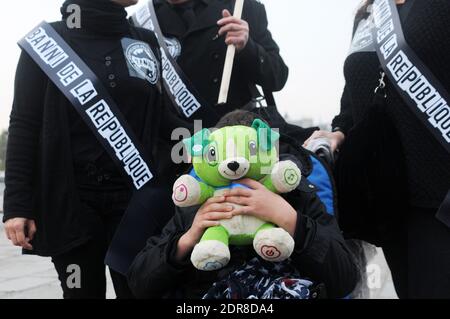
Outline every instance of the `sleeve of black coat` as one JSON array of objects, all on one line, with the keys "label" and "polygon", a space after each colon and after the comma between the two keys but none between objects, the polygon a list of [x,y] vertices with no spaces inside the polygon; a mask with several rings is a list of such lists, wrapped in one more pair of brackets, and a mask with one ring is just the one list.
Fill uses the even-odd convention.
[{"label": "sleeve of black coat", "polygon": [[19,217],[32,219],[34,216],[32,209],[32,190],[34,171],[37,160],[37,150],[41,132],[43,111],[44,97],[48,81],[46,76],[30,57],[27,53],[22,52],[19,61],[16,73],[14,90],[14,99],[10,119],[6,157],[5,187],[4,200],[4,221],[13,218]]},{"label": "sleeve of black coat", "polygon": [[353,119],[351,103],[349,92],[347,87],[345,87],[344,90],[341,100],[341,105],[340,114],[338,115],[333,119],[332,126],[333,129],[338,128],[346,135],[353,125]]},{"label": "sleeve of black coat", "polygon": [[163,230],[161,235],[153,237],[149,239],[146,246],[135,259],[127,274],[128,282],[130,288],[136,298],[160,298],[170,291],[178,286],[183,280],[183,276],[188,269],[192,267],[189,260],[179,263],[174,262],[178,241],[185,231],[185,226],[179,212],[176,214]]},{"label": "sleeve of black coat", "polygon": [[350,294],[354,289],[359,279],[359,269],[352,254],[347,246],[339,228],[336,219],[327,213],[324,206],[314,193],[309,193],[298,211],[298,216],[296,232],[294,237],[296,244],[295,249],[292,256],[292,260],[299,270],[302,275],[324,284],[326,288],[328,298],[342,298]]},{"label": "sleeve of black coat", "polygon": [[238,53],[237,58],[240,67],[245,69],[254,83],[259,85],[272,92],[279,91],[283,88],[287,81],[289,70],[280,55],[280,51],[278,46],[273,39],[268,27],[268,21],[266,12],[263,5],[254,1],[246,1],[243,14],[243,19],[248,21],[250,30],[249,40],[246,46],[242,51]]}]

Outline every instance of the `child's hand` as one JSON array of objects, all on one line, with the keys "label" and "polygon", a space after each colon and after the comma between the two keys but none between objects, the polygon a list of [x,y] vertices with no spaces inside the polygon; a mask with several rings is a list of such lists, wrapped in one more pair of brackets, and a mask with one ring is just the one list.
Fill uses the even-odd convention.
[{"label": "child's hand", "polygon": [[251,189],[236,188],[228,191],[224,194],[227,202],[244,206],[233,210],[233,216],[238,215],[246,214],[254,216],[263,220],[274,224],[286,230],[293,236],[296,229],[297,217],[297,213],[293,207],[282,197],[268,190],[260,183],[250,179],[245,179],[238,182],[240,183],[251,188]]},{"label": "child's hand", "polygon": [[191,227],[180,239],[178,243],[176,258],[179,261],[183,260],[200,240],[205,230],[210,227],[219,226],[220,224],[220,220],[229,219],[233,218],[233,206],[225,203],[225,197],[214,197],[207,200],[198,211]]}]

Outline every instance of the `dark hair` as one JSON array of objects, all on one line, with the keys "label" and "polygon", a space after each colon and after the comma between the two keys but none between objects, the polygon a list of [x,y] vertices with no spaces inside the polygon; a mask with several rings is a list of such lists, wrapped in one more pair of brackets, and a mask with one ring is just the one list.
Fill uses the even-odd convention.
[{"label": "dark hair", "polygon": [[215,127],[219,129],[228,126],[237,126],[235,125],[251,126],[253,122],[255,119],[259,119],[265,122],[264,120],[259,117],[258,116],[258,115],[249,111],[241,110],[236,110],[229,113],[222,117],[216,125]]},{"label": "dark hair", "polygon": [[353,30],[353,34],[355,33],[358,26],[361,21],[365,19],[369,16],[369,13],[367,11],[368,7],[373,4],[375,0],[366,0],[365,2],[357,12],[355,18],[354,26]]}]

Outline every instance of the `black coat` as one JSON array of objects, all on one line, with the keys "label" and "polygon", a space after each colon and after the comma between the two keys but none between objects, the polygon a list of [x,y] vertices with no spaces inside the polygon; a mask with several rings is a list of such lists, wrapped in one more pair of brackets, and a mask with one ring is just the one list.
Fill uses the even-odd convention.
[{"label": "black coat", "polygon": [[[380,131],[380,124],[386,121],[391,121],[399,140],[395,146],[403,153],[404,158],[394,159],[401,162],[398,166],[406,169],[405,186],[407,190],[408,204],[412,206],[437,209],[441,204],[450,188],[450,154],[444,149],[421,121],[417,117],[399,94],[391,82],[387,80],[386,119],[374,125]],[[410,1],[410,10],[405,12],[400,5],[400,15],[404,33],[407,43],[440,82],[446,91],[450,93],[450,18],[450,2],[446,0],[437,0],[433,1]],[[352,53],[345,62],[344,72],[346,83],[341,105],[341,113],[333,120],[333,127],[339,127],[346,133],[351,134],[350,129],[364,119],[374,97],[374,88],[378,86],[380,63],[375,52]],[[386,176],[389,181],[390,170],[386,166],[383,170],[387,172]],[[393,143],[388,140],[383,143]],[[392,153],[386,152],[381,156]],[[398,191],[393,187],[395,194]]]},{"label": "black coat", "polygon": [[[298,213],[297,225],[294,237],[295,243],[295,249],[291,258],[293,263],[304,277],[310,278],[316,283],[324,283],[328,298],[339,298],[348,295],[354,288],[359,278],[359,271],[353,256],[346,245],[336,221],[335,217],[328,214],[315,192],[315,188],[304,178],[298,188],[284,197],[295,208]],[[221,270],[212,272],[197,271],[188,260],[178,264],[174,258],[178,240],[191,226],[198,207],[184,209],[178,209],[175,216],[164,229],[161,235],[149,239],[146,246],[136,258],[128,273],[129,285],[135,295],[141,298],[201,298],[215,282],[223,278],[237,267],[256,256],[252,247],[239,248],[231,246],[231,254],[232,258],[228,266]],[[283,145],[282,150],[287,152],[289,159],[294,160],[302,169],[302,174],[309,175],[311,168],[308,155],[304,152],[300,153],[288,145]]]},{"label": "black coat", "polygon": [[[54,256],[65,252],[88,241],[93,235],[92,223],[86,215],[79,198],[75,179],[73,157],[71,146],[72,138],[70,129],[69,111],[73,106],[30,57],[27,53],[22,53],[17,69],[15,83],[15,96],[11,114],[6,162],[4,205],[4,221],[17,217],[32,219],[36,222],[37,232],[32,243],[34,248],[33,253],[45,256]],[[137,134],[151,162],[155,164],[153,148],[156,144],[157,132],[161,116],[162,101],[161,92],[154,86],[149,86],[148,91],[142,95],[142,108],[147,112],[141,115],[143,131]],[[119,89],[121,81],[137,81],[130,78],[124,55],[119,54],[112,64],[105,65],[105,57],[100,56],[96,59],[77,52],[98,76],[100,80],[110,90]],[[159,49],[155,36],[149,31],[132,27],[131,33],[124,36],[137,38],[150,44],[153,52],[158,53]],[[68,29],[64,22],[51,23],[55,29],[70,44],[70,32],[61,32]],[[118,72],[116,76],[117,86],[110,87],[108,75],[112,70]],[[121,37],[117,37],[117,44],[119,47]],[[99,65],[95,60],[103,61]],[[97,39],[102,40],[100,34]],[[102,147],[98,141],[98,148]]]},{"label": "black coat", "polygon": [[[380,71],[380,62],[375,52],[357,52],[348,56],[345,63],[344,72],[346,84],[341,103],[341,113],[333,120],[333,127],[339,127],[347,135],[336,166],[336,179],[339,196],[340,225],[348,237],[362,239],[380,246],[390,244],[404,230],[413,207],[421,207],[436,211],[441,204],[450,188],[450,156],[408,106],[390,81],[386,79],[386,99],[375,98],[374,89],[379,85]],[[425,1],[410,1],[398,7],[406,41],[422,61],[440,81],[446,90],[450,92],[450,20],[450,2],[445,0]]]},{"label": "black coat", "polygon": [[249,24],[250,32],[250,39],[243,51],[237,53],[229,93],[228,106],[216,106],[218,98],[227,47],[224,41],[224,36],[216,37],[219,30],[217,21],[222,18],[222,12],[225,8],[233,12],[235,0],[203,0],[207,6],[197,17],[196,24],[186,32],[184,22],[165,0],[154,0],[155,8],[162,31],[167,38],[178,38],[181,45],[181,54],[178,58],[177,62],[196,88],[202,98],[206,101],[208,105],[194,114],[189,120],[199,119],[203,120],[203,127],[213,127],[223,115],[250,102],[252,97],[250,86],[257,84],[262,86],[269,91],[280,91],[284,86],[288,77],[288,70],[279,53],[279,49],[268,30],[268,22],[264,5],[254,0],[245,0],[242,20],[246,20]]}]

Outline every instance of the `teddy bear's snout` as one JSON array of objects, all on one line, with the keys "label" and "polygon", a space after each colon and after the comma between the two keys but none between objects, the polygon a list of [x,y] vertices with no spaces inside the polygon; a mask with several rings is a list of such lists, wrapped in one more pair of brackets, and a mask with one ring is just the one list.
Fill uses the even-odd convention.
[{"label": "teddy bear's snout", "polygon": [[234,172],[238,171],[239,167],[240,169],[240,165],[237,161],[233,161],[229,163],[228,162],[227,166],[230,170]]},{"label": "teddy bear's snout", "polygon": [[222,162],[219,166],[219,172],[224,178],[232,180],[237,180],[245,176],[248,172],[250,167],[250,163],[246,158],[240,157],[233,157],[235,158],[230,158]]}]

